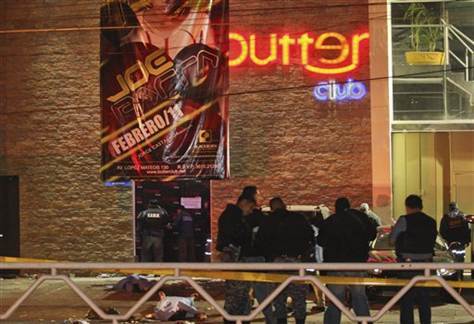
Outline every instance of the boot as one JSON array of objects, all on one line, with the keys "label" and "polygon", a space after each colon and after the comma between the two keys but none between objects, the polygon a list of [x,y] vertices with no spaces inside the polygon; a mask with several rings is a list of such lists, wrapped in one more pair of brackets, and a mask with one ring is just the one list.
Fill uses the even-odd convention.
[{"label": "boot", "polygon": [[287,324],[288,322],[287,323],[287,318],[280,318],[282,319],[277,319],[277,324]]},{"label": "boot", "polygon": [[294,319],[296,320],[296,324],[305,324],[305,318],[301,318],[303,319]]}]

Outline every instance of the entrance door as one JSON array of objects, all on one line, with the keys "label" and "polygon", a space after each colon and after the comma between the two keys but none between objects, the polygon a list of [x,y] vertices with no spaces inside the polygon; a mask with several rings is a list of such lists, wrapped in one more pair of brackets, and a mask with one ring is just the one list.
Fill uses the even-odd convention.
[{"label": "entrance door", "polygon": [[20,254],[20,242],[19,207],[19,178],[16,176],[0,176],[0,256],[7,256],[18,257]]}]

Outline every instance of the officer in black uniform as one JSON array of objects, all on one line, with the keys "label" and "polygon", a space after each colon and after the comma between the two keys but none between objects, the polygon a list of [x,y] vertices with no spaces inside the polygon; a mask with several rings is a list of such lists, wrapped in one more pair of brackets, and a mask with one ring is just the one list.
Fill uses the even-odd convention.
[{"label": "officer in black uniform", "polygon": [[[271,214],[267,219],[263,221],[257,235],[257,245],[261,246],[267,262],[286,263],[291,263],[306,262],[314,244],[314,232],[309,222],[302,215],[288,211],[284,202],[281,198],[277,197],[270,200]],[[286,303],[288,295],[292,297],[293,303],[294,315],[296,324],[304,324],[306,319],[306,308],[307,286],[295,283],[291,283],[274,301],[275,311],[275,315],[278,324],[288,324]]]},{"label": "officer in black uniform", "polygon": [[[471,232],[467,221],[464,214],[457,206],[456,202],[451,202],[449,205],[448,211],[442,218],[440,226],[440,234],[444,240],[448,243],[450,251],[454,256],[456,262],[464,263],[465,259],[465,250],[471,240]],[[463,270],[458,270],[458,278],[462,280],[463,278]]]},{"label": "officer in black uniform", "polygon": [[137,231],[141,238],[141,244],[142,248],[141,253],[141,262],[163,262],[163,241],[165,230],[171,228],[170,219],[166,210],[160,206],[157,200],[151,200],[149,203],[148,208],[139,214],[137,220]]},{"label": "officer in black uniform", "polygon": [[[221,215],[218,222],[217,250],[221,252],[221,262],[245,262],[247,257],[252,256],[252,228],[248,223],[246,218],[251,214],[256,204],[255,200],[251,197],[240,196],[236,204],[229,204]],[[250,308],[250,290],[251,286],[250,282],[245,281],[227,280],[225,284],[225,300],[224,309],[231,315],[247,315]],[[235,322],[225,320],[224,324],[235,324]]]},{"label": "officer in black uniform", "polygon": [[[411,195],[406,198],[405,203],[407,214],[399,218],[392,231],[390,241],[395,244],[397,256],[399,262],[432,262],[434,253],[434,247],[437,234],[437,228],[435,220],[423,212],[423,203],[421,197],[415,195]],[[420,324],[431,324],[431,309],[428,289],[419,287],[413,287],[402,298],[400,302],[400,324],[414,324],[414,305],[418,303]],[[424,273],[415,271],[402,271],[400,276],[407,279]]]},{"label": "officer in black uniform", "polygon": [[[443,238],[450,246],[454,243],[457,243],[462,246],[462,251],[470,242],[470,232],[469,225],[462,211],[460,211],[456,203],[452,202],[449,206],[448,212],[443,217],[441,221],[440,229],[440,233]],[[458,262],[464,262],[464,258]]]}]

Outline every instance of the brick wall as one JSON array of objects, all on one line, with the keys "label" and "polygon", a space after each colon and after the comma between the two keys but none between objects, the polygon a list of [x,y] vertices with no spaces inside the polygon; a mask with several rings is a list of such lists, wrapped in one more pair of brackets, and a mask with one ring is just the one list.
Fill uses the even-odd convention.
[{"label": "brick wall", "polygon": [[[21,251],[23,256],[81,261],[131,260],[133,251],[131,213],[131,193],[128,189],[104,188],[99,179],[100,157],[99,30],[73,30],[58,32],[29,32],[0,34],[0,175],[20,175]],[[354,202],[371,201],[371,156],[370,109],[368,100],[342,105],[317,104],[312,97],[310,87],[298,90],[276,91],[231,96],[231,164],[232,180],[212,182],[213,226],[226,203],[234,201],[243,185],[258,184],[264,201],[272,196],[280,195],[291,204],[332,203],[337,196],[348,195]],[[266,33],[301,26],[315,32],[332,30],[347,34],[367,23],[367,7],[320,8],[328,2],[321,0],[291,0],[257,1],[231,0],[232,28]],[[30,28],[95,27],[99,26],[99,0],[30,0],[26,1],[2,0],[0,4],[0,29]],[[307,85],[315,81],[307,78],[298,67],[286,69],[275,67],[263,72],[244,68],[232,70],[231,93]],[[361,4],[361,0],[336,0],[330,4]],[[370,76],[367,67],[357,76],[363,78]],[[299,8],[290,11],[277,8],[295,6]]]},{"label": "brick wall", "polygon": [[[273,91],[231,96],[230,101],[231,110],[230,115],[231,170],[232,180],[212,182],[212,230],[215,237],[218,217],[227,203],[235,201],[244,185],[256,184],[261,190],[261,203],[265,205],[271,196],[280,196],[289,204],[324,204],[332,206],[338,196],[347,196],[356,204],[372,201],[371,137],[370,126],[370,101],[368,96],[362,101],[339,104],[318,104],[311,95],[312,87],[318,82],[304,74],[298,65],[290,68],[274,67],[266,69],[247,66],[231,70],[231,94],[275,88],[290,88],[290,90]],[[267,35],[271,32],[293,32],[298,35],[305,32],[321,33],[328,31],[335,31],[345,35],[368,28],[367,8],[362,1],[318,1],[312,0],[295,2],[282,0],[272,1],[272,6],[268,7],[268,1],[252,1],[250,5],[246,1],[233,0],[231,7],[231,30],[238,31],[254,32],[258,35]],[[366,60],[364,66],[350,76],[362,79],[370,78],[369,67]],[[296,6],[294,10],[278,10],[278,8]],[[362,6],[347,7],[343,4],[357,4]],[[321,7],[325,5],[338,6],[331,9]],[[249,8],[259,10],[244,11]]]},{"label": "brick wall", "polygon": [[[106,188],[99,180],[100,154],[99,49],[99,30],[81,31],[25,32],[0,35],[0,175],[20,175],[21,256],[67,260],[87,261],[132,260],[133,251],[132,232],[132,197],[129,189]],[[0,3],[1,30],[18,28],[25,29],[75,27],[97,27],[99,23],[99,7],[102,1],[82,0],[70,0],[54,1],[32,0],[25,1],[5,0]]]}]

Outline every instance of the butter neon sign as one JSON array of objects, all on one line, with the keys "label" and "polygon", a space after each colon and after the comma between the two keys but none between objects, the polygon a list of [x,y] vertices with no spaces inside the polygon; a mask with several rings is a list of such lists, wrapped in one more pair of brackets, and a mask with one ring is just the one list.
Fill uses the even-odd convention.
[{"label": "butter neon sign", "polygon": [[328,82],[321,82],[314,88],[313,93],[316,100],[321,101],[332,101],[355,100],[359,100],[364,98],[367,94],[367,89],[364,83],[359,81],[355,81],[348,79],[347,83],[336,83],[336,81],[332,80]]},{"label": "butter neon sign", "polygon": [[[353,71],[361,64],[361,55],[360,50],[362,42],[369,40],[369,34],[366,32],[353,35],[349,38],[337,32],[327,32],[317,36],[309,33],[305,33],[296,37],[285,34],[281,35],[273,33],[265,37],[252,34],[245,36],[235,32],[231,32],[228,37],[234,46],[236,53],[232,53],[229,62],[229,67],[237,67],[246,63],[251,63],[257,66],[266,66],[270,64],[279,64],[285,66],[290,65],[294,61],[295,53],[299,53],[297,63],[303,66],[310,73],[326,75],[333,75],[342,74]],[[329,52],[339,54],[335,57],[331,56],[329,59],[325,54]]]}]

